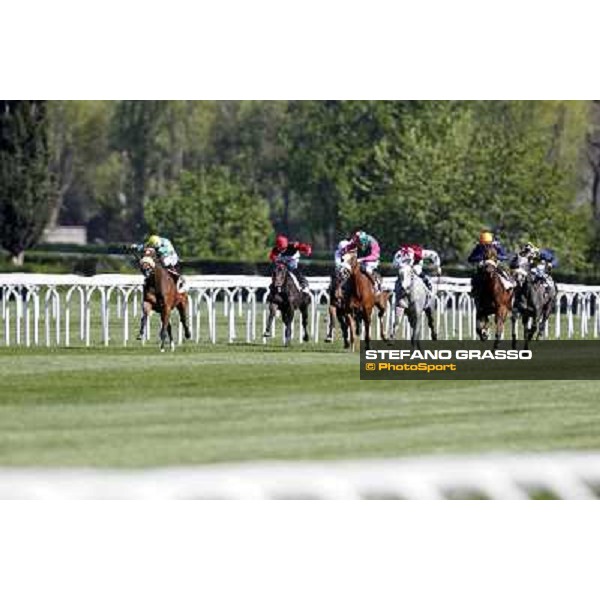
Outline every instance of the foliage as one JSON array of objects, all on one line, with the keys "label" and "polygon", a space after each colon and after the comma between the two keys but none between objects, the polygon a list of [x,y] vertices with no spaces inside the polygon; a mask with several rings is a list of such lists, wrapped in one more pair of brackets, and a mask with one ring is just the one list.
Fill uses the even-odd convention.
[{"label": "foliage", "polygon": [[[420,242],[440,250],[445,261],[462,262],[481,226],[493,226],[510,247],[527,238],[556,248],[564,265],[579,269],[589,257],[599,257],[594,240],[600,218],[597,168],[600,144],[600,112],[589,102],[545,101],[452,102],[434,101],[295,101],[157,102],[126,101],[82,103],[50,103],[53,166],[65,195],[59,219],[65,224],[88,223],[91,239],[122,240],[138,238],[152,221],[155,201],[172,196],[185,170],[201,179],[216,168],[228,171],[230,179],[268,206],[268,217],[276,230],[312,241],[316,249],[330,253],[339,238],[358,226],[366,228],[382,241],[387,259],[402,241]],[[232,244],[197,243],[202,251],[232,253]]]},{"label": "foliage", "polygon": [[2,245],[11,255],[13,262],[22,265],[24,251],[36,243],[41,236],[48,219],[53,193],[53,184],[49,169],[49,157],[47,139],[46,104],[40,101],[1,101],[0,106],[0,238]]},{"label": "foliage", "polygon": [[198,174],[183,172],[176,186],[166,196],[150,200],[144,209],[149,229],[171,239],[185,257],[210,257],[246,259],[264,258],[267,240],[272,231],[268,216],[267,203],[237,181],[225,167],[213,167],[201,170]]}]

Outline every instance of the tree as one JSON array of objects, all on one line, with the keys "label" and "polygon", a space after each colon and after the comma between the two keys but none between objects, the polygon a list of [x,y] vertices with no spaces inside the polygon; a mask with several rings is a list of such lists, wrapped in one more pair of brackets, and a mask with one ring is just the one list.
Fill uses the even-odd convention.
[{"label": "tree", "polygon": [[13,263],[19,265],[23,264],[24,252],[39,240],[48,221],[52,202],[55,192],[49,166],[50,159],[47,142],[46,103],[42,101],[0,101],[0,237],[2,245],[10,254]]},{"label": "tree", "polygon": [[234,179],[228,170],[222,167],[209,167],[197,173],[183,172],[173,190],[166,197],[150,199],[145,206],[146,221],[151,231],[170,238],[185,257],[228,258],[243,260],[265,259],[268,240],[273,231],[268,216],[268,206],[266,202]]}]

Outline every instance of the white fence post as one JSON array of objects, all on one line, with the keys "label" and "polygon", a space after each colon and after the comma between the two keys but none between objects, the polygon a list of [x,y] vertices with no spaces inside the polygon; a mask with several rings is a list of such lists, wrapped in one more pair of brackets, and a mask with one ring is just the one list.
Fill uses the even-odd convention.
[{"label": "white fence post", "polygon": [[[87,347],[98,342],[108,347],[122,336],[122,344],[127,346],[131,337],[131,318],[138,318],[142,299],[142,277],[137,275],[102,275],[91,277],[64,275],[0,274],[1,311],[0,333],[4,334],[3,346],[40,344],[39,327],[44,327],[44,345],[72,345],[74,294],[79,298],[79,338]],[[243,338],[248,343],[266,341],[257,330],[259,325],[266,326],[267,314],[266,300],[270,278],[257,276],[210,276],[188,276],[190,302],[189,319],[193,339],[199,342],[206,340],[214,344],[218,340],[232,342]],[[556,339],[573,337],[596,338],[600,335],[600,286],[558,284],[557,304],[547,331],[553,331]],[[472,339],[476,337],[475,316],[469,280],[465,278],[440,278],[434,289],[437,297],[436,318],[440,339]],[[310,277],[311,299],[309,333],[313,341],[319,342],[321,322],[328,300],[329,277]],[[388,331],[393,323],[394,298],[392,293],[386,323]],[[300,320],[294,320],[294,333],[301,340]],[[394,289],[394,278],[385,278],[385,289]],[[279,316],[272,330],[274,340],[278,338]],[[405,338],[408,334],[408,324],[404,318],[401,333]],[[100,323],[99,336],[92,331],[98,315]],[[377,324],[373,330],[374,337],[381,333],[376,315]],[[179,325],[178,336],[181,342],[183,332]],[[150,339],[150,321],[146,335]]]}]

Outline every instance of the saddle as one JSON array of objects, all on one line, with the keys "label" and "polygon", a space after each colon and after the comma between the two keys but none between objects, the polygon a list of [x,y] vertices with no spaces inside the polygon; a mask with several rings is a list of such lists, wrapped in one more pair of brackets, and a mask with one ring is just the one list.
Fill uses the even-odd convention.
[{"label": "saddle", "polygon": [[494,266],[500,280],[505,290],[507,291],[515,287],[516,287],[516,282],[501,268],[496,260],[492,259],[486,259],[483,264],[489,264]]}]

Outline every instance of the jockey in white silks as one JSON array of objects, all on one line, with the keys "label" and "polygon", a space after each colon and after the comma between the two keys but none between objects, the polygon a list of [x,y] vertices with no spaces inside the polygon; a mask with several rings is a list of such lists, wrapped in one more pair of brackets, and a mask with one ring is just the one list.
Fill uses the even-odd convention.
[{"label": "jockey in white silks", "polygon": [[425,260],[431,263],[435,274],[441,276],[441,263],[439,255],[436,251],[424,248],[417,244],[404,244],[399,249],[394,256],[393,265],[394,269],[399,269],[402,264],[408,264],[413,267],[414,272],[421,277],[428,289],[432,292],[432,285],[429,277],[423,269],[423,264]]}]

